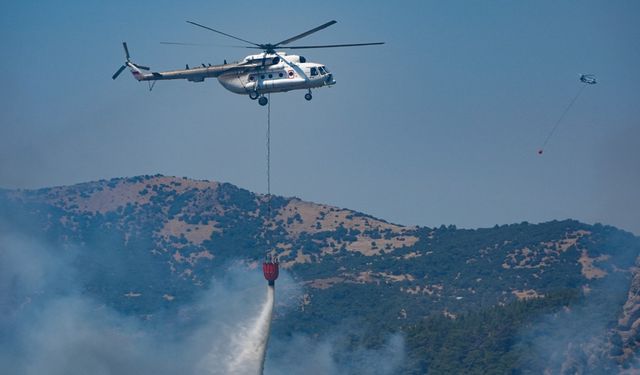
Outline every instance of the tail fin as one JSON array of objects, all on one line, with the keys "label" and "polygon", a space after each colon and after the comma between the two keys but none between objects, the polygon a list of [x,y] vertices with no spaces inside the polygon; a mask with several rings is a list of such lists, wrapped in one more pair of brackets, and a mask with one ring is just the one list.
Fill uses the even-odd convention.
[{"label": "tail fin", "polygon": [[140,67],[133,63],[128,62],[127,65],[129,67],[132,74],[135,79],[139,81],[143,80],[145,78],[145,74],[140,68]]}]

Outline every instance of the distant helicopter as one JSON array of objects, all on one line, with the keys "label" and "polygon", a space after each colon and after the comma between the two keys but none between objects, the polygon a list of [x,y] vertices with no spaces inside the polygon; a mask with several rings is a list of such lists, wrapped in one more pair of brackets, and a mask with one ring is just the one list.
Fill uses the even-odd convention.
[{"label": "distant helicopter", "polygon": [[597,83],[596,77],[592,74],[581,74],[579,78],[581,82],[586,84],[593,85]]},{"label": "distant helicopter", "polygon": [[285,92],[295,90],[309,90],[304,96],[307,101],[312,100],[311,89],[334,85],[336,81],[325,65],[308,61],[304,56],[296,55],[289,55],[275,49],[309,49],[381,45],[385,42],[321,45],[287,46],[291,42],[301,39],[338,22],[333,20],[300,34],[276,43],[258,44],[214,29],[191,21],[185,21],[191,24],[246,43],[252,46],[235,46],[240,48],[261,49],[264,53],[246,56],[242,61],[231,63],[225,62],[221,65],[204,65],[190,68],[187,64],[186,69],[161,72],[144,73],[151,68],[131,62],[127,43],[123,42],[126,60],[111,78],[115,80],[127,66],[138,81],[148,81],[153,82],[162,80],[185,79],[192,82],[202,82],[207,78],[217,78],[223,87],[236,94],[248,95],[251,100],[257,100],[262,107],[268,104],[267,93]]}]

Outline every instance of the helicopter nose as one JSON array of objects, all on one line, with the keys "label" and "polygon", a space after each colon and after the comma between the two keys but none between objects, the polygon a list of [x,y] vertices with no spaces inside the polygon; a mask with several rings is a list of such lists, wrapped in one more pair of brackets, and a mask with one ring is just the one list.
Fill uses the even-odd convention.
[{"label": "helicopter nose", "polygon": [[328,74],[326,78],[325,79],[326,84],[328,85],[332,85],[336,83],[335,78],[334,80],[333,74]]}]

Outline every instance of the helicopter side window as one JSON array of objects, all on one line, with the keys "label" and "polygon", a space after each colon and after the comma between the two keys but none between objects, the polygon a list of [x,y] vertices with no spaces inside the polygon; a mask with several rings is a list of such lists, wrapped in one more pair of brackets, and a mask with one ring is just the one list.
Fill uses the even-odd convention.
[{"label": "helicopter side window", "polygon": [[299,56],[299,62],[301,63],[305,63],[307,61],[305,57],[303,56]]},{"label": "helicopter side window", "polygon": [[325,75],[326,73],[324,67],[321,66],[317,69],[319,70],[321,75]]},{"label": "helicopter side window", "polygon": [[280,79],[281,78],[285,75],[281,72],[279,74]]},{"label": "helicopter side window", "polygon": [[310,71],[310,75],[312,76],[316,76],[318,75],[318,71],[316,67],[311,67]]}]

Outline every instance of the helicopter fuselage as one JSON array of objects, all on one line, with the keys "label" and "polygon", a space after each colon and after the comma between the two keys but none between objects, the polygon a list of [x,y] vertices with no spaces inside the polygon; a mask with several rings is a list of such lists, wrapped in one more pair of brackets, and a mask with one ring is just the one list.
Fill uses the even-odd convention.
[{"label": "helicopter fuselage", "polygon": [[286,62],[282,59],[275,55],[271,56],[254,55],[246,57],[244,61],[259,61],[259,66],[244,71],[240,70],[226,72],[217,77],[222,86],[233,93],[247,95],[259,95],[267,93],[284,92],[295,90],[308,89],[334,85],[336,82],[332,75],[324,65],[312,62],[307,62],[302,56],[289,55]]}]

